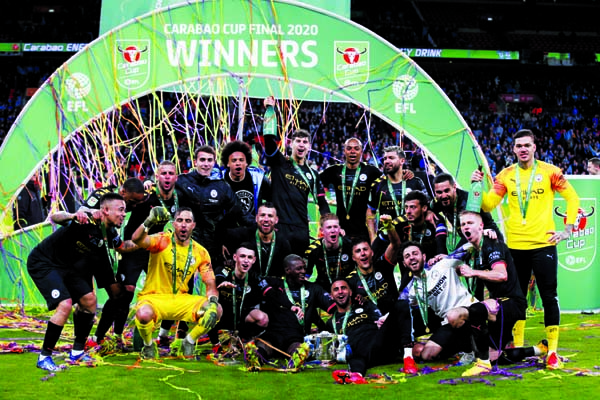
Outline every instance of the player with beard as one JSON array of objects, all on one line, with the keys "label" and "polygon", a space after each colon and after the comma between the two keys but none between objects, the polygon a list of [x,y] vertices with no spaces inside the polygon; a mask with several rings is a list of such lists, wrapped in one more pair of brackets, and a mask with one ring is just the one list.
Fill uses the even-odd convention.
[{"label": "player with beard", "polygon": [[[166,319],[181,320],[198,323],[183,341],[183,356],[194,356],[196,340],[215,326],[223,312],[218,302],[218,292],[208,252],[191,238],[195,224],[192,210],[183,206],[176,211],[173,222],[174,232],[160,233],[148,236],[149,229],[156,223],[162,220],[164,215],[168,215],[168,211],[161,207],[155,207],[144,223],[140,225],[133,235],[134,242],[151,253],[148,268],[148,273],[143,289],[139,294],[136,309],[136,325],[144,342],[141,357],[147,359],[157,358],[158,352],[152,337],[152,332],[157,321]],[[190,294],[188,281],[193,278],[198,271],[206,287],[206,297]]]},{"label": "player with beard", "polygon": [[[496,177],[492,188],[489,192],[483,193],[482,206],[483,211],[490,211],[498,205],[506,195],[508,200],[509,216],[505,223],[507,244],[515,264],[522,293],[526,295],[532,272],[541,297],[544,311],[544,320],[549,346],[549,355],[546,360],[548,369],[560,369],[563,365],[557,354],[559,333],[560,313],[557,290],[558,259],[556,245],[561,241],[569,239],[579,210],[579,197],[559,168],[535,158],[536,147],[534,133],[524,128],[515,134],[513,150],[519,162],[503,169]],[[564,231],[557,231],[552,216],[556,191],[566,200],[567,214]],[[522,346],[524,339],[525,318],[515,324],[515,346]],[[484,174],[476,169],[471,176],[471,181],[482,181]]]},{"label": "player with beard", "polygon": [[[291,254],[284,259],[285,277],[281,278],[265,278],[260,281],[259,285],[265,298],[264,305],[264,310],[269,317],[269,323],[266,331],[258,337],[255,343],[258,350],[258,358],[254,358],[250,370],[256,370],[260,369],[259,359],[267,360],[280,354],[275,353],[274,348],[289,355],[298,362],[290,367],[298,368],[307,355],[306,348],[301,348],[304,342],[304,336],[310,333],[311,326],[305,319],[305,315],[311,315],[317,307],[330,313],[335,307],[330,295],[319,286],[306,280],[306,263],[299,255]],[[250,346],[251,351],[255,350],[254,346]]]},{"label": "player with beard", "polygon": [[363,144],[358,138],[353,137],[346,140],[344,144],[344,163],[332,165],[326,168],[320,175],[321,180],[326,188],[330,185],[334,186],[336,197],[336,211],[341,227],[349,238],[368,235],[366,220],[367,204],[369,197],[369,190],[374,181],[382,176],[381,171],[377,168],[362,162]]},{"label": "player with beard", "polygon": [[404,211],[405,197],[407,193],[416,190],[426,193],[426,188],[421,179],[414,177],[410,179],[404,179],[403,174],[403,165],[406,160],[405,152],[398,146],[392,146],[384,149],[383,161],[384,167],[384,176],[377,179],[371,186],[366,217],[369,236],[371,243],[375,240],[377,233],[376,215],[390,215],[392,219],[401,215]]},{"label": "player with beard", "polygon": [[[99,350],[100,355],[104,355],[114,351],[126,350],[122,339],[122,335],[129,312],[129,307],[133,299],[138,279],[142,271],[147,271],[149,253],[143,249],[124,254],[120,260],[116,276],[117,280],[122,286],[121,296],[117,298],[109,298],[103,307],[101,317],[95,333],[97,343],[101,346]],[[132,210],[124,231],[124,239],[131,239],[133,233],[148,216],[152,208],[163,206],[169,211],[171,218],[179,207],[178,194],[175,190],[175,183],[177,179],[176,165],[169,161],[163,161],[158,167],[156,174],[157,185],[153,188],[149,187],[149,194],[144,202],[137,204]],[[157,222],[150,230],[149,234],[162,232],[169,219]],[[105,336],[114,321],[113,331],[114,336],[111,340],[105,341]],[[165,329],[169,328],[171,324],[165,323]]]},{"label": "player with beard", "polygon": [[252,269],[256,259],[256,253],[254,245],[250,241],[241,244],[233,255],[234,268],[221,267],[215,273],[220,302],[223,310],[223,314],[218,324],[208,333],[213,344],[219,343],[218,332],[221,328],[230,330],[234,335],[242,339],[249,339],[266,328],[269,320],[267,314],[258,308],[262,300],[261,290],[258,286],[259,276]]},{"label": "player with beard", "polygon": [[231,187],[234,193],[237,195],[245,210],[251,214],[255,215],[259,205],[264,202],[271,201],[271,189],[270,182],[262,169],[251,165],[252,161],[252,150],[249,145],[241,141],[231,141],[224,146],[221,151],[221,165],[224,166],[222,171],[224,179]]},{"label": "player with beard", "polygon": [[335,214],[326,214],[321,217],[319,231],[322,237],[312,242],[305,254],[307,261],[307,268],[311,273],[316,267],[317,277],[315,282],[321,286],[326,291],[330,290],[331,285],[336,278],[348,276],[355,268],[355,264],[351,257],[352,253],[352,241],[341,235],[340,221]]},{"label": "player with beard", "polygon": [[[443,260],[426,269],[426,257],[418,243],[414,242],[408,242],[403,244],[402,254],[404,266],[410,269],[413,276],[408,297],[412,305],[418,305],[419,311],[423,321],[424,330],[415,327],[416,337],[429,332],[428,327],[434,332],[425,344],[416,343],[413,350],[415,357],[420,357],[424,360],[432,360],[451,356],[462,350],[466,353],[461,360],[462,365],[472,362],[473,358],[469,317],[470,311],[480,306],[474,304],[478,302],[470,293],[457,274],[457,268],[461,263],[460,258],[468,249],[461,248],[449,258]],[[544,355],[547,350],[547,341],[542,341],[536,346],[524,348],[513,348],[504,350],[498,361],[501,364],[511,364],[522,360],[527,357]],[[495,299],[484,300],[488,309],[487,319],[494,320],[498,317],[488,310],[495,307]],[[470,243],[466,245],[472,248]],[[415,322],[415,326],[421,326]]]},{"label": "player with beard", "polygon": [[[466,207],[468,196],[468,192],[457,187],[454,179],[449,173],[440,173],[435,177],[433,182],[435,199],[433,200],[431,210],[437,215],[442,216],[448,229],[447,244],[447,249],[450,253],[467,241],[464,237],[460,228],[459,215]],[[484,227],[485,231],[492,230],[500,240],[504,240],[502,235],[498,227],[494,221],[490,213],[481,211],[480,214],[484,223]],[[490,231],[485,235],[490,237]]]},{"label": "player with beard", "polygon": [[278,231],[286,236],[295,254],[303,254],[310,243],[308,203],[310,198],[317,207],[321,215],[331,212],[326,199],[324,188],[317,172],[307,165],[307,157],[311,150],[311,134],[305,130],[299,129],[293,132],[291,136],[291,155],[288,159],[280,150],[277,141],[277,118],[272,109],[276,100],[272,97],[265,99],[266,113],[273,116],[264,119],[263,132],[267,164],[271,169],[271,177],[272,187],[277,189],[272,192],[272,200],[279,213],[279,220]]},{"label": "player with beard", "polygon": [[291,253],[291,247],[286,237],[276,230],[278,222],[277,210],[272,203],[267,202],[260,205],[255,218],[257,227],[256,228],[246,227],[231,229],[227,231],[225,246],[229,249],[236,249],[244,242],[256,243],[257,255],[256,272],[262,277],[268,276],[279,277],[283,276],[284,272],[283,267],[283,259]]},{"label": "player with beard", "polygon": [[[446,227],[441,218],[438,218],[435,226],[425,219],[428,209],[428,203],[426,195],[420,191],[412,191],[407,194],[405,198],[405,214],[394,219],[392,223],[402,243],[409,241],[415,241],[421,244],[427,256],[431,258],[439,254],[447,254],[446,245],[447,232]],[[372,246],[375,259],[379,258],[387,246],[389,242],[382,228]],[[411,279],[410,272],[401,263],[400,270],[402,276],[399,290],[402,291]]]},{"label": "player with beard", "polygon": [[378,308],[368,301],[361,305],[353,300],[351,286],[346,279],[338,279],[333,282],[331,289],[331,294],[336,306],[333,316],[328,322],[329,331],[339,334],[347,335],[351,353],[347,358],[349,372],[336,370],[333,374],[335,380],[343,384],[349,381],[356,383],[365,383],[363,378],[368,368],[380,365],[393,363],[399,356],[403,354],[404,364],[403,372],[409,374],[416,374],[418,370],[412,355],[413,338],[410,331],[406,331],[405,315],[394,308],[387,316],[382,316]]},{"label": "player with beard", "polygon": [[[460,316],[449,312],[457,307],[468,307],[477,301],[463,284],[456,271],[456,267],[460,264],[460,260],[448,258],[426,269],[426,255],[421,244],[410,241],[403,243],[401,252],[403,268],[409,271],[412,278],[408,287],[408,300],[412,307],[418,306],[421,321],[415,320],[415,336],[420,336],[432,331],[433,333],[425,345],[415,343],[414,352],[415,356],[427,361],[451,356],[461,351],[471,353],[470,328]],[[458,318],[449,320],[448,315]]]},{"label": "player with beard", "polygon": [[80,211],[76,213],[60,212],[51,215],[51,221],[64,225],[39,243],[30,253],[27,260],[27,270],[36,286],[44,297],[50,311],[56,310],[48,322],[40,355],[37,362],[37,367],[49,371],[59,371],[52,358],[52,352],[58,341],[75,301],[77,305],[73,318],[75,334],[74,344],[68,360],[73,363],[92,361],[83,351],[88,336],[92,328],[96,309],[96,296],[93,289],[92,272],[89,268],[89,262],[96,264],[95,274],[101,267],[110,276],[117,256],[112,254],[111,250],[122,252],[138,248],[131,241],[123,242],[119,236],[118,231],[124,220],[126,205],[122,196],[114,193],[107,193],[98,200],[99,209],[99,219],[90,219],[86,213]]},{"label": "player with beard", "polygon": [[500,353],[512,339],[512,329],[516,321],[524,319],[527,306],[526,299],[521,290],[513,260],[506,244],[496,239],[487,238],[483,234],[483,224],[481,216],[477,213],[464,210],[460,215],[460,224],[464,235],[473,246],[474,250],[469,256],[466,264],[460,264],[460,274],[468,279],[479,279],[484,283],[489,293],[489,298],[482,302],[473,304],[467,309],[460,309],[463,315],[467,314],[472,330],[475,347],[475,353],[478,358],[476,365],[462,374],[469,377],[491,371],[490,356],[490,347]]}]

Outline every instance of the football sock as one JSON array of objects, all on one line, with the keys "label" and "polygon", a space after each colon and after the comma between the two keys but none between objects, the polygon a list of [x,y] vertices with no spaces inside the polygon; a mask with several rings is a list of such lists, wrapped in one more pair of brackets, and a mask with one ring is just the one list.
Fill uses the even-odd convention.
[{"label": "football sock", "polygon": [[525,328],[526,320],[518,320],[515,324],[513,328],[513,339],[514,347],[523,347],[524,345],[524,340]]},{"label": "football sock", "polygon": [[548,353],[557,352],[558,343],[559,335],[559,326],[557,325],[551,325],[553,326],[548,326],[545,328],[548,342]]}]

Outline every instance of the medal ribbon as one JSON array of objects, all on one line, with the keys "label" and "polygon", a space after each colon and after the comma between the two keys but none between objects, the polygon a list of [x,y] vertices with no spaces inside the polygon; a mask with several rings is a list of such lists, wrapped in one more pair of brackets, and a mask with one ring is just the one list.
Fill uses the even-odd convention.
[{"label": "medal ribbon", "polygon": [[314,172],[311,168],[307,166],[308,169],[313,179],[313,187],[311,187],[311,185],[300,167],[296,162],[296,161],[292,159],[292,163],[297,174],[299,174],[302,179],[307,185],[309,188],[310,193],[312,194],[313,200],[315,205],[318,205],[317,200],[317,196],[316,177]]},{"label": "medal ribbon", "polygon": [[[108,240],[107,231],[105,226],[103,222],[101,222],[100,225],[104,243],[106,250],[108,259],[110,264],[114,274],[115,272],[116,274],[118,267],[118,258],[117,254],[111,255],[111,248],[109,248],[109,244]],[[115,251],[113,247],[112,251],[116,253],[116,249]]]},{"label": "medal ribbon", "polygon": [[356,270],[356,271],[362,283],[367,294],[367,295],[376,306],[377,304],[377,300],[370,290],[370,289],[368,286],[364,277],[358,268],[358,266]]},{"label": "medal ribbon", "polygon": [[[300,289],[300,296],[302,312],[305,317],[305,297],[306,291],[304,285],[302,285]],[[284,277],[284,288],[287,296],[290,302],[294,305],[296,304],[294,300],[290,290],[286,279]],[[304,319],[302,318],[297,317],[299,322],[301,326],[304,326]]]},{"label": "medal ribbon", "polygon": [[[179,289],[177,285],[177,266],[176,268],[177,260],[177,255],[175,238],[175,234],[173,232],[171,240],[172,244],[173,257],[172,274],[172,288],[173,294],[177,294]],[[189,239],[188,253],[182,277],[182,283],[187,275],[191,262],[192,257],[193,243],[192,239]]]},{"label": "medal ribbon", "polygon": [[344,164],[342,171],[342,198],[347,218],[349,220],[349,215],[355,193],[355,190],[360,172],[361,167],[360,163],[359,163],[354,176],[351,188],[350,198],[347,201],[346,190],[346,165]]},{"label": "medal ribbon", "polygon": [[[476,258],[480,266],[483,265],[482,258],[482,249],[484,237],[482,234],[479,245],[479,250],[473,246],[473,253],[468,261],[469,266],[473,269],[476,269],[477,264],[475,260]],[[473,277],[469,278],[464,278],[466,286],[470,294],[475,297],[476,278]]]},{"label": "medal ribbon", "polygon": [[[338,278],[340,274],[341,270],[341,261],[343,246],[343,240],[341,236],[340,236],[338,240],[339,248],[337,264],[337,272],[334,278]],[[332,279],[331,279],[329,266],[328,261],[327,250],[325,244],[325,240],[323,239],[323,243],[324,258],[326,270],[330,285],[333,283]]]},{"label": "medal ribbon", "polygon": [[[401,194],[402,194],[401,208],[399,211],[398,206],[398,203],[396,195],[392,184],[388,176],[387,179],[388,190],[389,190],[391,198],[392,198],[395,210],[397,215],[395,216],[399,216],[404,214],[404,203],[406,188],[406,181],[404,180],[401,181],[402,185],[402,190]],[[400,212],[401,209],[402,212]]]},{"label": "medal ribbon", "polygon": [[[271,248],[269,254],[268,260],[267,261],[266,270],[263,276],[268,276],[268,273],[270,269],[273,257],[275,247],[276,233],[277,232],[273,231],[273,235],[271,243]],[[259,268],[262,272],[262,266],[261,259],[262,249],[260,237],[258,230],[256,232],[256,241],[258,257],[259,264]]]},{"label": "medal ribbon", "polygon": [[248,283],[248,274],[245,275],[243,290],[239,308],[239,314],[238,313],[237,300],[236,292],[237,286],[236,280],[235,273],[232,273],[235,286],[232,290],[233,296],[233,303],[234,325],[234,330],[237,330],[237,319],[239,315],[241,319],[241,317],[244,299],[247,291]]},{"label": "medal ribbon", "polygon": [[[424,271],[422,272],[425,276],[421,278],[413,277],[413,285],[415,292],[415,294],[421,315],[426,328],[428,332],[428,300],[427,279],[426,272]],[[419,291],[419,286],[417,282],[419,279],[422,283],[421,291]]]},{"label": "medal ribbon", "polygon": [[[346,328],[349,317],[352,311],[352,305],[349,310],[345,313],[344,318],[342,323],[341,334],[344,335],[346,334]],[[337,310],[335,313],[336,317],[334,320],[333,327],[334,333],[337,337],[338,334],[337,329]]]},{"label": "medal ribbon", "polygon": [[[156,188],[156,193],[159,200],[161,204],[161,206],[168,210],[171,215],[171,220],[173,215],[173,214],[171,210],[166,205],[161,196],[158,186]],[[176,211],[179,207],[178,197],[177,192],[176,190],[173,190],[174,202],[175,209]]]},{"label": "medal ribbon", "polygon": [[529,180],[525,198],[523,201],[521,189],[520,172],[520,168],[517,163],[515,175],[517,195],[518,202],[522,217],[523,222],[525,221],[528,207],[530,199],[531,191],[537,167],[537,160],[534,160],[534,162],[531,174]]}]

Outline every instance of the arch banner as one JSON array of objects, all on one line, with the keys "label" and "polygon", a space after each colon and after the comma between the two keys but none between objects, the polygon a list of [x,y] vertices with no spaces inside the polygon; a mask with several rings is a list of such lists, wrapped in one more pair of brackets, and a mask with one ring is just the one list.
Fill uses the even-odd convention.
[{"label": "arch banner", "polygon": [[380,37],[351,21],[313,7],[289,1],[271,1],[221,0],[217,1],[191,1],[150,12],[110,31],[85,47],[53,74],[28,103],[9,132],[0,150],[0,170],[11,172],[0,174],[0,204],[6,213],[16,194],[38,166],[75,132],[108,112],[148,93],[184,85],[194,82],[198,94],[214,96],[237,96],[242,92],[245,96],[262,97],[269,95],[284,98],[355,102],[379,117],[416,142],[443,168],[456,176],[459,183],[465,185],[479,162],[485,163],[485,159],[463,119],[439,87],[411,59]]}]

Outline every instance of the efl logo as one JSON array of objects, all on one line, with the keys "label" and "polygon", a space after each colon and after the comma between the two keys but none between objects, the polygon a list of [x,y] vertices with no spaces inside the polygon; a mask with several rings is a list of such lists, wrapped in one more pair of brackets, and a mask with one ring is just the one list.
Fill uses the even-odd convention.
[{"label": "efl logo", "polygon": [[75,72],[65,79],[65,88],[68,95],[73,99],[67,101],[66,106],[67,111],[71,112],[88,111],[86,103],[84,99],[90,92],[92,88],[90,78],[86,75],[79,72]]},{"label": "efl logo", "polygon": [[149,63],[150,55],[150,40],[117,40],[117,45],[114,52],[116,69],[117,73],[116,78],[120,86],[129,89],[133,89],[140,88],[148,81],[150,73]]},{"label": "efl logo", "polygon": [[412,102],[417,96],[419,91],[419,86],[415,77],[410,75],[405,74],[398,77],[396,79],[392,85],[392,89],[394,96],[402,102],[394,103],[394,109],[397,114],[416,114],[416,111]]},{"label": "efl logo", "polygon": [[348,91],[356,91],[361,89],[367,83],[369,76],[370,55],[369,50],[369,42],[348,42],[336,41],[334,44],[333,54],[334,58],[334,75],[336,83]]},{"label": "efl logo", "polygon": [[[574,272],[583,271],[591,267],[596,257],[597,237],[596,229],[597,225],[596,210],[597,206],[596,199],[580,198],[580,206],[573,227],[572,235],[567,240],[563,241],[558,244],[558,261],[560,266],[566,270]],[[564,207],[554,207],[555,225],[559,227],[566,223],[566,211],[560,210]]]}]

